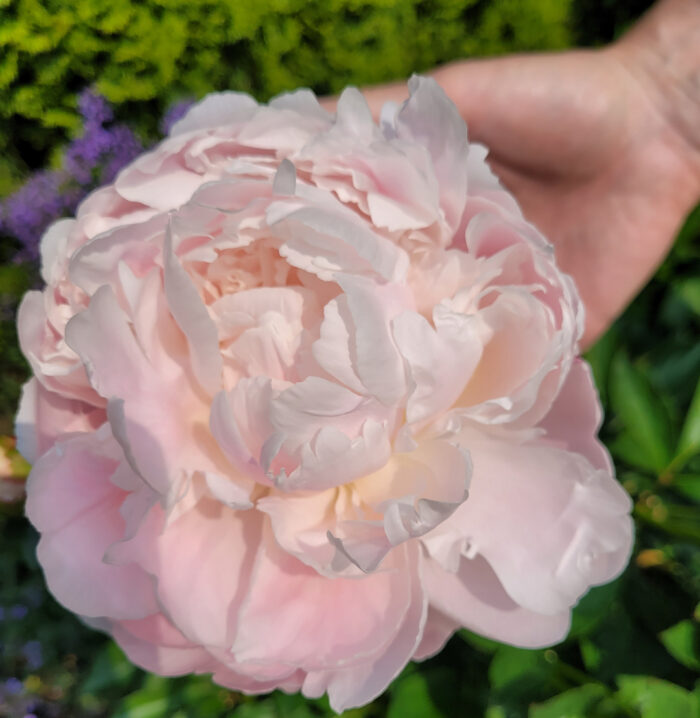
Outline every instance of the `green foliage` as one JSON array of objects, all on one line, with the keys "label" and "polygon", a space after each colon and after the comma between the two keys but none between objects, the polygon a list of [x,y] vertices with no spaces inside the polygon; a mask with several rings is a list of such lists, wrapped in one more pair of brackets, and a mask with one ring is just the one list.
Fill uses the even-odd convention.
[{"label": "green foliage", "polygon": [[105,4],[92,0],[10,0],[0,11],[0,150],[12,151],[18,164],[20,155],[31,166],[44,163],[49,147],[64,141],[77,130],[76,92],[91,84],[118,108],[119,114],[146,134],[155,132],[157,120],[169,102],[180,96],[199,96],[217,89],[247,90],[262,99],[299,86],[309,86],[320,92],[334,92],[349,84],[369,84],[402,77],[461,56],[493,54],[511,50],[561,48],[569,45],[568,0],[297,0],[117,0]]}]

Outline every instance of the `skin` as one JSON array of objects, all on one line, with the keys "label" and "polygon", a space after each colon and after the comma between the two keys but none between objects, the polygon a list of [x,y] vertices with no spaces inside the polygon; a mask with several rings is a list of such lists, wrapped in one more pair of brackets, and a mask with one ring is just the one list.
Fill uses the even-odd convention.
[{"label": "skin", "polygon": [[[700,198],[700,0],[662,0],[618,43],[603,49],[461,61],[438,68],[432,74],[460,110],[467,123],[470,139],[489,146],[491,167],[518,200],[526,217],[540,228],[554,244],[559,265],[574,277],[588,312],[582,346],[588,347],[614,320],[645,283],[666,254],[686,216]],[[364,93],[376,117],[386,100],[403,101],[406,97],[406,83],[369,88]],[[332,108],[335,101],[327,99],[326,106]]]}]

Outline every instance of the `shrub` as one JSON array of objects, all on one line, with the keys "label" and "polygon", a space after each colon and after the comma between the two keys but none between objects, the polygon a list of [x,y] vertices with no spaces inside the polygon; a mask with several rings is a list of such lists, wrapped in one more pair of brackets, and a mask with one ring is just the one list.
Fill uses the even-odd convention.
[{"label": "shrub", "polygon": [[[248,91],[263,99],[284,90],[304,85],[321,92],[337,91],[347,84],[374,83],[407,75],[460,56],[493,54],[505,51],[564,47],[571,42],[568,21],[570,0],[142,0],[114,0],[107,4],[92,0],[0,0],[0,153],[7,155],[14,143],[12,162],[35,168],[44,165],[52,148],[65,142],[80,126],[76,97],[89,84],[116,106],[118,115],[147,135],[155,133],[158,118],[173,99],[228,88]],[[6,162],[0,166],[0,192],[14,171]]]}]

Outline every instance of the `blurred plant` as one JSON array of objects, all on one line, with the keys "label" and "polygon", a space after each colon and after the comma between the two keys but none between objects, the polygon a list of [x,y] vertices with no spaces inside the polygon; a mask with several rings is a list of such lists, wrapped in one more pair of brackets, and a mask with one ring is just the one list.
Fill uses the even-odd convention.
[{"label": "blurred plant", "polygon": [[16,449],[16,442],[13,437],[5,436],[0,436],[0,504],[12,504],[24,498],[24,482],[31,468]]}]

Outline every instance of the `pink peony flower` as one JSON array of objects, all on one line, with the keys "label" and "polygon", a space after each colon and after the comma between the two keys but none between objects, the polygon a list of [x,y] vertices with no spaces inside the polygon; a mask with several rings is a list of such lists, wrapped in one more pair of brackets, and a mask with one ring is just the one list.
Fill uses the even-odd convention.
[{"label": "pink peony flower", "polygon": [[576,356],[583,311],[572,282],[555,264],[552,250],[487,168],[484,148],[467,142],[466,127],[435,82],[413,77],[406,104],[386,107],[378,127],[358,90],[346,89],[333,116],[306,90],[277,97],[266,107],[237,92],[208,96],[175,125],[169,138],[83,202],[75,218],[55,223],[41,242],[45,290],[26,295],[18,317],[22,348],[35,373],[25,387],[16,426],[21,450],[35,464],[28,482],[27,514],[41,534],[38,554],[51,590],[65,606],[111,634],[135,663],[160,674],[212,673],[215,681],[234,690],[262,692],[277,688],[316,697],[327,692],[336,711],[366,703],[382,692],[408,661],[433,655],[460,625],[514,646],[537,647],[559,642],[567,633],[571,609],[590,586],[610,580],[624,568],[631,546],[630,500],[614,479],[608,454],[595,437],[601,414],[588,367]]}]

